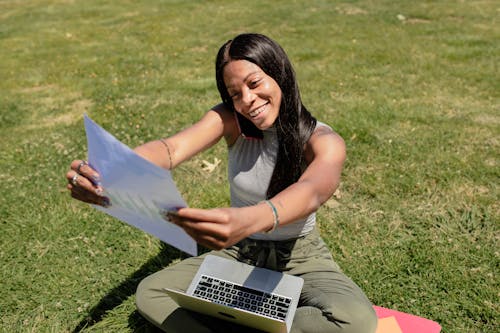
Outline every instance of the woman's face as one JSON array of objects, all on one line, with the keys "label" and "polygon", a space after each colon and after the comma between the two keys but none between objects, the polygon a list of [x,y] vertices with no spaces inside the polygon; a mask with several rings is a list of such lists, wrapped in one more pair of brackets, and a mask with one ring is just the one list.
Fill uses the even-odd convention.
[{"label": "woman's face", "polygon": [[262,130],[266,129],[272,126],[278,117],[281,103],[282,93],[280,88],[276,81],[265,73],[260,67],[253,63],[245,60],[236,60],[230,62],[224,67],[223,78],[229,94],[231,96],[235,110],[253,123],[258,128]]}]

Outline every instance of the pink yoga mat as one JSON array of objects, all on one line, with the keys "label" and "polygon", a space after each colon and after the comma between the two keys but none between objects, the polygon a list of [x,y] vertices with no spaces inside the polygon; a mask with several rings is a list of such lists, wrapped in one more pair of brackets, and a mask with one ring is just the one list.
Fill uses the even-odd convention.
[{"label": "pink yoga mat", "polygon": [[379,327],[376,333],[438,333],[441,331],[441,327],[438,323],[428,319],[405,313],[377,306],[373,306],[379,319]]}]

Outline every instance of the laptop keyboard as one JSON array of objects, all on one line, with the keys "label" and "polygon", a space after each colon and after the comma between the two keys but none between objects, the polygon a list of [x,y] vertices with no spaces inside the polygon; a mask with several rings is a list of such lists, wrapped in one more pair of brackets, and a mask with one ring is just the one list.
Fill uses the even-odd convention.
[{"label": "laptop keyboard", "polygon": [[280,295],[272,294],[249,288],[213,277],[202,275],[199,282],[194,290],[193,295],[213,302],[231,307],[237,308],[256,313],[279,320],[284,321],[289,307],[291,303],[291,299]]}]

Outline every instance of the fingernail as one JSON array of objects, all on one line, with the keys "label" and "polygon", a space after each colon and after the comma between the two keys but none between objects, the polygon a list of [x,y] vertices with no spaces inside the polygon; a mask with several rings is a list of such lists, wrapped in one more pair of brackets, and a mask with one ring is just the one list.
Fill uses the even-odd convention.
[{"label": "fingernail", "polygon": [[106,208],[110,207],[111,205],[110,199],[107,197],[103,197],[102,201],[102,205]]},{"label": "fingernail", "polygon": [[161,210],[160,213],[164,219],[168,222],[170,222],[174,224],[176,224],[176,219],[178,218],[174,215],[173,215],[171,211],[165,210]]},{"label": "fingernail", "polygon": [[99,186],[101,186],[101,180],[99,176],[100,175],[94,175],[90,177],[92,178],[91,179],[94,185]]},{"label": "fingernail", "polygon": [[103,193],[103,189],[101,187],[97,187],[99,188],[96,188],[95,193],[100,196],[102,196]]}]

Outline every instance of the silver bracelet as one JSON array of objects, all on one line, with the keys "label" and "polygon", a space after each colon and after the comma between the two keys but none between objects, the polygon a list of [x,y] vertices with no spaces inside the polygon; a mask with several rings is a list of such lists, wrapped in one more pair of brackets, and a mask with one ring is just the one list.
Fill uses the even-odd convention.
[{"label": "silver bracelet", "polygon": [[270,230],[265,231],[265,233],[272,233],[279,225],[279,216],[276,208],[273,203],[269,200],[266,200],[264,201],[272,210],[274,220],[273,225]]}]

